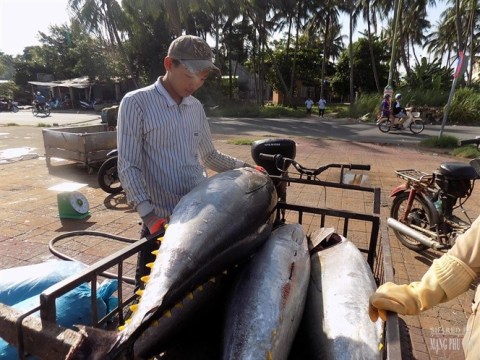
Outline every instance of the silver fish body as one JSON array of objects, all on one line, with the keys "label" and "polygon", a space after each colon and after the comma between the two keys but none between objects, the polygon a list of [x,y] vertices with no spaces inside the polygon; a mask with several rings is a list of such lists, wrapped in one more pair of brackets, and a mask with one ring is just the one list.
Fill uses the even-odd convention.
[{"label": "silver fish body", "polygon": [[[267,239],[271,232],[276,198],[276,194],[273,183],[266,174],[250,168],[242,168],[217,174],[206,180],[181,199],[172,214],[158,253],[136,311],[126,326],[119,334],[109,353],[109,358],[117,358],[145,332],[153,322],[168,314],[171,309],[186,297],[200,291],[203,284],[250,255]],[[150,331],[148,341],[142,341],[142,351],[148,352],[150,346],[155,347],[155,333]]]},{"label": "silver fish body", "polygon": [[306,338],[309,359],[364,360],[382,359],[380,344],[382,340],[382,321],[372,323],[368,315],[369,297],[377,288],[376,283],[371,270],[358,248],[351,242],[340,236],[341,241],[334,245],[313,253],[311,257],[311,276],[310,283],[302,326],[302,333]]},{"label": "silver fish body", "polygon": [[310,270],[310,260],[308,249],[307,240],[301,225],[296,224],[282,226],[272,232],[270,237],[240,274],[235,284],[228,307],[225,323],[225,330],[223,349],[223,359],[288,359],[289,352],[302,317],[308,286]]}]

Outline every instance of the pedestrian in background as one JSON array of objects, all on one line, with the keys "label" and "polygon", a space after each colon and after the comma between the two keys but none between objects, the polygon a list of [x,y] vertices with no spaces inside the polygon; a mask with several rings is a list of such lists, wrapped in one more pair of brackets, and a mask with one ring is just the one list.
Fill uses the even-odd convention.
[{"label": "pedestrian in background", "polygon": [[312,115],[311,114],[312,108],[314,103],[312,99],[309,96],[305,102],[307,115],[308,116]]},{"label": "pedestrian in background", "polygon": [[324,117],[324,113],[326,108],[326,100],[322,97],[321,97],[318,102],[319,114],[319,116]]}]

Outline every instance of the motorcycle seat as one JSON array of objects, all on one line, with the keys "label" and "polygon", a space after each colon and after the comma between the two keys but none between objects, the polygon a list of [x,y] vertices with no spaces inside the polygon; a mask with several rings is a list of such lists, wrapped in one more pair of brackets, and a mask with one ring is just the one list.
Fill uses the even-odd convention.
[{"label": "motorcycle seat", "polygon": [[448,162],[440,165],[439,170],[440,174],[441,174],[448,178],[456,180],[471,180],[479,178],[479,174],[476,171],[471,165],[459,162]]}]

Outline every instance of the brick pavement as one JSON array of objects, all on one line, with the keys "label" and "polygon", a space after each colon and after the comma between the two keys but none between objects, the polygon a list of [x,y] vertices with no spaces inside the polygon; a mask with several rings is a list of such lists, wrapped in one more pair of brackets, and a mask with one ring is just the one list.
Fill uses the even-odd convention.
[{"label": "brick pavement", "polygon": [[[98,187],[95,174],[89,174],[83,166],[65,160],[53,161],[52,168],[46,169],[41,129],[32,127],[0,127],[0,150],[13,147],[20,141],[26,141],[40,157],[39,158],[0,165],[0,269],[40,262],[53,257],[48,250],[48,242],[54,237],[67,231],[82,230],[100,231],[136,239],[140,231],[139,219],[127,205],[123,194],[113,196],[105,193]],[[293,139],[297,142],[297,159],[306,166],[315,167],[328,162],[349,162],[368,164],[372,166],[365,184],[382,188],[382,220],[388,215],[390,200],[388,192],[400,182],[393,173],[396,168],[416,168],[427,172],[436,168],[440,162],[453,159],[446,155],[398,147],[302,137]],[[411,353],[407,358],[422,359],[464,359],[460,342],[469,312],[473,294],[472,290],[452,301],[425,312],[420,316],[402,317],[408,330],[410,343],[404,343]],[[74,181],[87,184],[81,191],[89,200],[91,216],[84,220],[59,220],[56,194],[47,188],[65,181]],[[400,245],[390,231],[390,241],[397,283],[406,283],[419,279],[438,254],[430,250],[420,255]],[[292,186],[289,190],[289,201],[321,207],[340,208],[363,212],[370,208],[370,200],[360,197],[346,198],[342,193],[326,191],[321,189],[316,191],[303,187],[298,190]],[[58,248],[69,255],[90,264],[122,248],[123,244],[93,237],[81,237],[58,243]],[[250,146],[231,144],[231,139],[247,139],[253,140],[268,137],[272,134],[255,134],[224,135],[214,134],[215,144],[219,150],[250,162]],[[467,203],[466,209],[473,217],[480,211],[478,191]],[[127,264],[127,273],[132,273],[136,259],[131,259]],[[358,229],[360,234],[365,229]]]}]

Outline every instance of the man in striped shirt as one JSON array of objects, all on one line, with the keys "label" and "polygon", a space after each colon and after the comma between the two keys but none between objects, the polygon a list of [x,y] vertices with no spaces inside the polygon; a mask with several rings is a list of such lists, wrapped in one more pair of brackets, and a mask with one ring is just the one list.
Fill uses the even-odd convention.
[{"label": "man in striped shirt", "polygon": [[[213,53],[207,43],[197,36],[184,35],[173,41],[164,60],[166,75],[159,77],[155,84],[127,93],[120,104],[117,123],[118,166],[119,176],[126,193],[129,204],[134,207],[143,220],[142,237],[159,231],[162,227],[180,199],[207,177],[204,166],[218,172],[251,165],[215,150],[207,120],[202,104],[191,95],[203,85],[211,71],[221,73],[212,62]],[[136,278],[138,287],[140,277],[150,272],[144,265],[154,260],[151,253],[155,246],[153,240],[151,246],[139,254]]]}]

